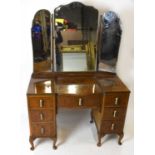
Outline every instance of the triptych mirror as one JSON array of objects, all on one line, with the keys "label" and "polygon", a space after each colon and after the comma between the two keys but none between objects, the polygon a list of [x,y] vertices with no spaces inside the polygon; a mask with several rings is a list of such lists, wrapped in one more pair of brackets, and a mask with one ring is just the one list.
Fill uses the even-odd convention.
[{"label": "triptych mirror", "polygon": [[96,71],[100,70],[112,72],[115,72],[116,65],[121,37],[122,30],[121,29],[119,17],[118,18],[117,14],[111,11],[106,12],[100,16],[98,10],[91,6],[87,6],[78,2],[74,2],[66,5],[61,5],[54,9],[54,13],[52,14],[47,10],[39,10],[35,15],[32,24],[31,32],[32,34],[33,60],[34,64],[34,72],[47,72],[51,71],[60,72],[69,72]]}]

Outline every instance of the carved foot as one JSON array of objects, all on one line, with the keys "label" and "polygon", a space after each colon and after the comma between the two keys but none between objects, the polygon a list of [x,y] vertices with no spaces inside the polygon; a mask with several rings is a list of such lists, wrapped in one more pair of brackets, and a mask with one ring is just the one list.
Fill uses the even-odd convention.
[{"label": "carved foot", "polygon": [[90,123],[93,123],[95,121],[91,120],[90,119]]},{"label": "carved foot", "polygon": [[53,145],[53,149],[56,150],[57,148],[57,146],[55,145]]},{"label": "carved foot", "polygon": [[34,138],[30,136],[29,141],[31,145],[30,150],[34,150],[34,143],[33,142],[35,138]]},{"label": "carved foot", "polygon": [[101,146],[101,142],[98,142],[97,145],[99,148]]},{"label": "carved foot", "polygon": [[31,150],[33,151],[34,150],[34,146],[31,146],[30,149]]},{"label": "carved foot", "polygon": [[102,135],[98,134],[98,141],[97,146],[100,147],[101,145],[101,136]]},{"label": "carved foot", "polygon": [[91,123],[95,122],[93,120],[93,111],[91,109],[91,114],[90,112],[91,118],[90,123]]},{"label": "carved foot", "polygon": [[55,138],[53,142],[53,149],[56,150],[57,148],[56,144],[57,138]]},{"label": "carved foot", "polygon": [[120,134],[119,133],[119,137],[118,144],[121,145],[122,145],[122,142],[121,141],[124,136],[124,133]]}]

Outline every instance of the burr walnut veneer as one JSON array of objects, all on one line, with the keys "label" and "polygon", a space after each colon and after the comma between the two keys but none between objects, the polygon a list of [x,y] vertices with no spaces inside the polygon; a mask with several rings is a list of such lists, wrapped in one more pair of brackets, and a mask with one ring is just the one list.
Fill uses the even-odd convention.
[{"label": "burr walnut veneer", "polygon": [[33,141],[37,138],[43,138],[45,137],[53,139],[53,148],[56,149],[57,131],[57,115],[59,115],[58,108],[77,109],[91,109],[91,123],[95,122],[98,138],[97,146],[101,146],[101,138],[106,134],[116,134],[119,136],[118,143],[120,144],[123,137],[123,131],[129,95],[130,91],[128,89],[118,77],[115,73],[122,31],[121,29],[120,20],[116,13],[112,11],[107,11],[100,15],[97,9],[92,6],[88,6],[79,2],[72,2],[72,3],[56,7],[51,15],[50,11],[44,9],[40,10],[35,14],[32,22],[31,33],[33,52],[33,71],[28,88],[27,95],[28,110],[29,116],[30,136],[29,140],[31,145],[31,150],[35,149]]},{"label": "burr walnut veneer", "polygon": [[129,91],[127,88],[115,74],[104,72],[98,72],[94,73],[92,72],[88,73],[76,72],[71,72],[67,73],[45,73],[43,78],[42,74],[33,74],[30,81],[27,93],[28,107],[29,114],[30,134],[30,138],[31,148],[33,151],[34,147],[33,141],[37,138],[48,137],[54,140],[53,147],[56,150],[57,129],[56,122],[56,116],[60,114],[56,112],[58,108],[80,109],[87,108],[91,109],[91,123],[94,121],[96,125],[98,137],[98,141],[97,145],[100,146],[101,144],[101,138],[106,134],[118,134],[119,138],[118,143],[121,144],[121,140],[123,137],[123,131],[126,113],[129,95]]}]

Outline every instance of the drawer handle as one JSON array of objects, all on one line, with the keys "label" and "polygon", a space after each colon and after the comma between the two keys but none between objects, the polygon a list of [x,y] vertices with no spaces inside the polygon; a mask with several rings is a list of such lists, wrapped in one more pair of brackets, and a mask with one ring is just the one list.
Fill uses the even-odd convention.
[{"label": "drawer handle", "polygon": [[42,121],[44,118],[42,113],[40,113],[40,120]]},{"label": "drawer handle", "polygon": [[39,99],[39,105],[41,109],[43,106],[43,102],[45,102],[41,99],[40,101]]},{"label": "drawer handle", "polygon": [[113,115],[114,119],[116,116],[117,110],[114,110]]},{"label": "drawer handle", "polygon": [[111,128],[111,130],[114,130],[115,125],[116,124],[112,123]]},{"label": "drawer handle", "polygon": [[43,127],[40,129],[42,135],[43,133],[44,135],[45,129]]},{"label": "drawer handle", "polygon": [[79,98],[79,106],[82,106],[82,98]]},{"label": "drawer handle", "polygon": [[115,105],[118,105],[118,97],[116,97],[115,100]]}]

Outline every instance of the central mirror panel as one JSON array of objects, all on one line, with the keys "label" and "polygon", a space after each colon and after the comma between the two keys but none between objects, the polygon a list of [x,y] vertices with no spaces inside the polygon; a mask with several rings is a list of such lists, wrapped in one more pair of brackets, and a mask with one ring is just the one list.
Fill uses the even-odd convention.
[{"label": "central mirror panel", "polygon": [[96,70],[97,60],[96,45],[96,41],[98,21],[98,11],[94,8],[90,6],[86,6],[81,3],[77,2],[74,2],[67,5],[62,5],[58,7],[54,10],[54,24],[55,32],[54,36],[55,40],[55,71],[94,71]]}]

